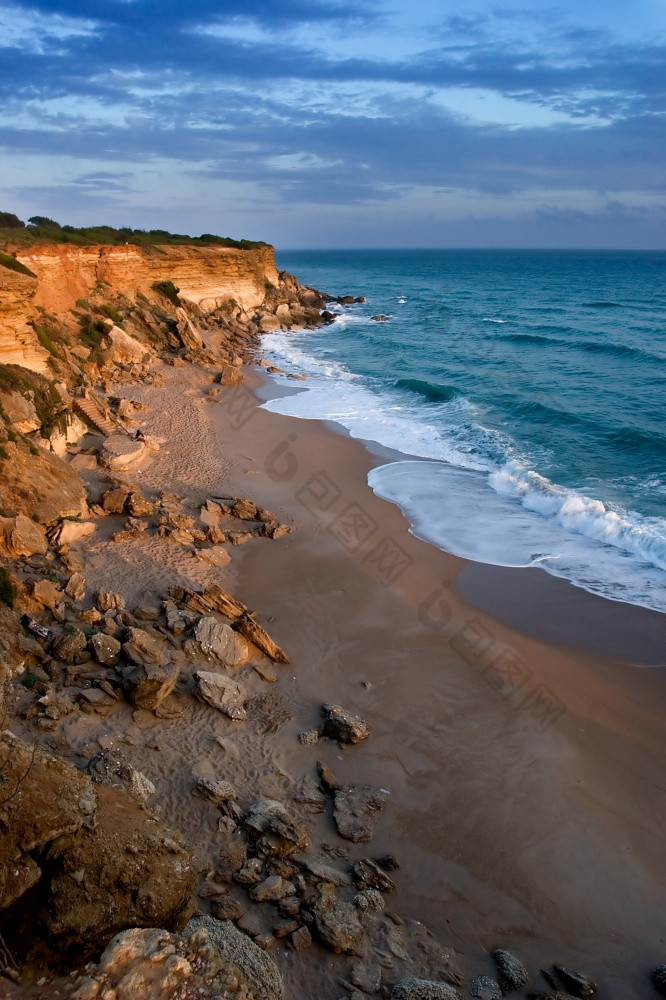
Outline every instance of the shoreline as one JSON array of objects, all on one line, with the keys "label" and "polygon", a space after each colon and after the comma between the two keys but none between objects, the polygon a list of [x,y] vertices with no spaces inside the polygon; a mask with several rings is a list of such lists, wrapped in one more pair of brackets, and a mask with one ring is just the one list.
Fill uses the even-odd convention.
[{"label": "shoreline", "polygon": [[[661,838],[663,815],[653,797],[663,774],[666,700],[659,672],[634,669],[597,655],[536,640],[469,604],[456,593],[456,580],[472,566],[411,535],[400,509],[374,496],[365,479],[374,459],[362,444],[319,423],[259,411],[234,432],[239,448],[252,460],[252,489],[296,520],[295,532],[269,553],[269,568],[262,567],[263,552],[245,550],[239,572],[244,599],[254,607],[272,607],[277,641],[292,648],[305,609],[327,618],[326,604],[313,585],[335,593],[337,624],[326,620],[325,642],[310,634],[294,654],[294,666],[317,650],[326,659],[312,677],[295,670],[300,695],[314,722],[317,701],[340,700],[367,717],[376,735],[347,761],[354,779],[393,786],[399,810],[393,819],[409,857],[401,892],[410,915],[422,920],[459,949],[461,940],[445,938],[450,927],[467,942],[461,952],[478,961],[499,939],[536,964],[557,961],[580,966],[603,981],[605,995],[621,997],[630,984],[639,989],[646,968],[659,959],[664,856]],[[343,509],[355,503],[376,526],[371,541],[349,552],[340,529],[330,530]],[[388,584],[372,566],[373,544],[388,534],[413,563]],[[315,499],[301,492],[323,467],[342,495]],[[569,603],[588,597],[604,606],[610,621],[617,615],[617,605],[569,586]],[[297,567],[307,582],[276,604],[274,586],[283,595]],[[384,814],[372,846],[380,852],[392,843]],[[392,725],[389,707],[410,713],[402,726]],[[229,419],[215,418],[226,443],[233,439]],[[334,677],[337,688],[318,692],[323,677]],[[452,776],[439,774],[450,754],[455,762]],[[497,675],[497,664],[514,673],[514,684]],[[421,660],[411,677],[404,676],[415,655]],[[478,767],[488,767],[484,788],[479,786]],[[250,427],[262,450],[248,448]],[[473,566],[476,580],[493,567]],[[419,816],[420,831],[413,831],[410,812]],[[293,749],[288,760],[298,760],[303,752]],[[373,690],[388,702],[377,706]]]},{"label": "shoreline", "polygon": [[[146,465],[127,476],[150,495],[175,490],[193,512],[209,496],[241,496],[268,508],[293,531],[275,542],[259,538],[228,549],[232,562],[220,569],[193,558],[192,547],[149,533],[108,545],[124,517],[100,517],[95,537],[81,549],[88,588],[119,591],[130,607],[163,600],[169,587],[219,584],[257,612],[257,620],[292,660],[268,684],[253,660],[237,672],[252,698],[247,722],[237,723],[195,700],[188,668],[183,670],[165,715],[155,716],[119,701],[106,715],[76,713],[38,739],[84,767],[101,745],[116,747],[155,785],[159,817],[196,847],[210,871],[220,851],[219,812],[192,794],[193,780],[225,778],[238,787],[243,807],[262,795],[292,803],[323,761],[344,785],[368,785],[385,797],[370,844],[351,844],[338,836],[328,807],[307,816],[314,852],[346,867],[359,858],[396,855],[401,865],[386,903],[396,918],[429,928],[442,945],[456,949],[466,978],[494,972],[489,951],[509,947],[526,963],[537,986],[539,969],[559,962],[598,978],[604,996],[616,1000],[642,992],[651,969],[663,960],[664,810],[659,797],[666,754],[666,703],[659,671],[639,670],[601,656],[539,641],[473,605],[459,581],[478,589],[488,567],[467,563],[414,536],[399,508],[377,497],[367,484],[368,469],[387,458],[324,423],[276,415],[260,408],[261,369],[246,369],[246,382],[210,391],[212,373],[193,364],[174,369],[160,364],[154,384],[119,384],[111,390],[149,407],[137,422],[162,446]],[[318,944],[301,954],[278,943],[271,952],[283,975],[289,1000],[311,995],[336,1000],[351,973],[352,955],[333,956]],[[357,747],[326,740],[304,746],[298,736],[318,729],[325,702],[339,703],[368,721],[371,737]],[[18,734],[35,739],[29,723],[17,722]],[[11,997],[44,997],[20,988]]]}]

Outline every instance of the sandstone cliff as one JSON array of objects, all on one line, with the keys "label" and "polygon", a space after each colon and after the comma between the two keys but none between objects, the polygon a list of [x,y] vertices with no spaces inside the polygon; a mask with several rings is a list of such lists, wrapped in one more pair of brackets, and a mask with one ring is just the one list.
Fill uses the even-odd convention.
[{"label": "sandstone cliff", "polygon": [[6,364],[17,364],[38,371],[45,371],[48,355],[40,345],[29,322],[34,313],[35,297],[38,285],[37,279],[0,266],[0,360]]},{"label": "sandstone cliff", "polygon": [[53,313],[60,313],[73,308],[78,300],[86,299],[91,291],[103,283],[131,298],[141,292],[146,293],[155,282],[170,281],[177,285],[181,297],[196,304],[205,312],[210,312],[233,299],[244,310],[254,309],[263,302],[267,289],[278,284],[273,247],[265,246],[244,250],[222,247],[167,246],[144,249],[134,245],[77,247],[69,245],[45,244],[20,251],[16,257],[39,277],[34,303]]}]

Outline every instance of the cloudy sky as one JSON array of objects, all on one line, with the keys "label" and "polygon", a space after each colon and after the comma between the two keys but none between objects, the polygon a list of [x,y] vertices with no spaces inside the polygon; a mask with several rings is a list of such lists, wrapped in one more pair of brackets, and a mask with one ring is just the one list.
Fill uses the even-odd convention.
[{"label": "cloudy sky", "polygon": [[666,3],[662,0],[520,0],[503,6],[484,0],[208,0],[0,0],[0,210],[47,215],[76,225],[105,223],[266,239],[282,248],[423,246],[666,247],[666,146],[664,135],[666,76]]}]

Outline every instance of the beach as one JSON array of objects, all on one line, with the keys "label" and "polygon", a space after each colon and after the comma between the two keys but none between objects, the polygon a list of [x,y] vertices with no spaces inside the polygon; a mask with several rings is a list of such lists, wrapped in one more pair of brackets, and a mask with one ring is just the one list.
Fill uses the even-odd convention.
[{"label": "beach", "polygon": [[[257,794],[287,800],[322,760],[344,785],[363,784],[379,790],[385,801],[371,844],[352,845],[337,836],[328,809],[311,817],[313,848],[328,844],[349,863],[357,858],[395,854],[401,865],[389,906],[400,918],[420,921],[459,956],[466,976],[492,973],[491,948],[511,947],[537,978],[539,968],[560,963],[594,976],[609,999],[638,995],[650,969],[663,958],[664,693],[662,673],[575,646],[602,646],[598,624],[608,621],[608,638],[641,629],[647,656],[659,646],[660,616],[594,597],[536,571],[508,571],[498,586],[496,569],[462,561],[414,537],[398,508],[376,497],[367,485],[368,470],[388,457],[317,421],[297,420],[260,410],[261,398],[270,394],[260,369],[248,369],[246,382],[209,397],[210,373],[195,366],[171,369],[161,364],[155,385],[122,385],[122,396],[150,407],[140,420],[145,433],[163,442],[156,456],[134,476],[146,493],[170,490],[184,498],[186,510],[213,496],[245,497],[270,510],[293,531],[277,541],[259,538],[231,548],[231,563],[222,569],[208,567],[170,539],[146,537],[109,545],[101,538],[86,550],[87,583],[122,592],[128,605],[162,600],[169,586],[203,587],[215,581],[248,606],[291,660],[269,684],[248,664],[240,675],[256,699],[245,723],[233,722],[192,698],[191,685],[182,676],[162,719],[120,703],[105,719],[83,714],[64,720],[57,741],[84,757],[99,749],[96,740],[121,747],[128,760],[154,783],[160,815],[214,863],[220,835],[209,804],[191,796],[193,777],[222,777],[241,789],[244,803]],[[350,960],[315,947],[298,955],[279,944],[274,954],[293,1000],[308,995],[339,997]],[[318,729],[323,703],[337,703],[367,719],[371,737],[357,747],[326,740],[304,746],[298,735]],[[534,575],[512,628],[490,611],[525,572]],[[534,634],[555,632],[572,645],[545,641]],[[588,627],[585,609],[597,601]]]}]

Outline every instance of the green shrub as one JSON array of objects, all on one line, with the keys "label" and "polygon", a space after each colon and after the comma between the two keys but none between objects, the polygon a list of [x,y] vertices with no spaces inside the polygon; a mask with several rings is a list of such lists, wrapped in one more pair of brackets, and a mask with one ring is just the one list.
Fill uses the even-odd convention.
[{"label": "green shrub", "polygon": [[4,212],[0,212],[0,228],[5,228],[9,229],[16,228],[25,228],[25,223],[17,217],[14,213]]},{"label": "green shrub", "polygon": [[12,608],[18,595],[18,590],[12,581],[8,572],[5,567],[0,567],[0,601]]},{"label": "green shrub", "polygon": [[178,293],[179,293],[179,289],[174,285],[172,281],[162,281],[160,282],[155,282],[151,285],[152,289],[170,301],[174,306],[179,307],[181,303]]},{"label": "green shrub", "polygon": [[93,307],[93,312],[99,315],[103,315],[112,321],[115,325],[121,326],[123,321],[123,316],[115,309],[112,306],[105,304]]},{"label": "green shrub", "polygon": [[64,361],[64,357],[56,348],[51,338],[50,332],[43,326],[34,323],[32,324],[39,342],[42,347],[47,350],[50,355]]},{"label": "green shrub", "polygon": [[1,445],[0,446],[0,459],[4,460],[8,460],[9,459],[9,455],[5,447]]},{"label": "green shrub", "polygon": [[101,320],[94,319],[92,315],[87,314],[79,318],[80,328],[80,341],[87,347],[93,350],[101,346],[102,340],[108,331],[108,325]]},{"label": "green shrub", "polygon": [[8,429],[6,433],[7,435],[7,439],[13,443],[16,443],[17,439],[17,434],[13,431],[14,430]]},{"label": "green shrub", "polygon": [[34,278],[38,276],[14,257],[10,255],[0,252],[0,265],[10,270],[30,276]]},{"label": "green shrub", "polygon": [[31,689],[35,687],[39,680],[38,675],[27,670],[21,677],[21,682],[26,688]]}]

